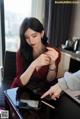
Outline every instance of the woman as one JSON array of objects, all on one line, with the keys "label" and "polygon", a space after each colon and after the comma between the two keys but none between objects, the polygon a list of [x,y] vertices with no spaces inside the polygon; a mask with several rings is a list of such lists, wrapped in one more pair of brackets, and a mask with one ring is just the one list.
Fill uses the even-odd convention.
[{"label": "woman", "polygon": [[20,48],[16,55],[16,66],[17,72],[16,77],[11,86],[12,87],[18,87],[25,86],[25,85],[29,86],[29,85],[33,87],[40,86],[45,87],[43,86],[47,83],[45,82],[49,82],[56,78],[57,71],[58,67],[58,64],[60,60],[60,52],[56,49],[49,47],[48,43],[47,42],[47,38],[45,34],[43,26],[38,19],[32,17],[30,18],[26,18],[24,19],[20,29]]},{"label": "woman", "polygon": [[50,88],[47,92],[42,95],[41,98],[43,98],[49,95],[51,96],[51,98],[55,100],[60,97],[60,92],[61,94],[62,90],[66,90],[67,88],[74,91],[74,90],[77,91],[75,90],[80,90],[80,70],[74,73],[65,72],[65,73],[63,78],[58,79],[58,83]]}]

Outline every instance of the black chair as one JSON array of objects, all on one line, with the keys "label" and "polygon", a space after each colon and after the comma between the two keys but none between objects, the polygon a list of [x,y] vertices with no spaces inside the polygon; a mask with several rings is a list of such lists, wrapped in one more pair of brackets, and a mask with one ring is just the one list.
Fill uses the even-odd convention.
[{"label": "black chair", "polygon": [[11,84],[14,79],[14,78],[16,75],[16,52],[14,52],[6,51],[5,54],[4,61],[4,65],[3,70],[4,68],[3,75],[2,86],[0,88],[0,107],[5,107],[4,96],[4,92],[3,94],[4,90],[9,89]]},{"label": "black chair", "polygon": [[8,84],[9,85],[13,80],[16,75],[16,52],[7,51],[5,52],[4,63],[4,69],[3,78],[3,82]]}]

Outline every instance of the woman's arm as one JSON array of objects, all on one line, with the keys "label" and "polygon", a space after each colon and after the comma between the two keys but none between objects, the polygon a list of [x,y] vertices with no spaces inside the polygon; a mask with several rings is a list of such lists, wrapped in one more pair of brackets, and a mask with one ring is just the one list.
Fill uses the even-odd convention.
[{"label": "woman's arm", "polygon": [[51,65],[50,64],[47,76],[47,80],[50,81],[51,81],[56,78],[57,73],[56,68],[57,68],[55,64],[55,63]]},{"label": "woman's arm", "polygon": [[80,90],[80,70],[74,73],[65,72],[64,76],[64,80],[65,80],[68,88],[72,90]]},{"label": "woman's arm", "polygon": [[[80,90],[80,70],[76,72],[72,74],[71,74],[67,72],[65,73],[63,78],[58,79],[58,83],[50,88],[47,92],[46,92],[40,97],[42,98],[47,97],[45,96],[50,95],[52,99],[56,100],[56,99],[60,97],[60,92],[61,94],[62,90],[66,90],[68,88],[72,90]],[[66,78],[65,79],[65,77],[66,77]]]},{"label": "woman's arm", "polygon": [[11,85],[11,88],[17,87],[21,86],[20,87],[27,84],[29,81],[35,69],[37,70],[39,68],[46,65],[49,65],[50,61],[49,57],[47,55],[43,54],[42,54],[35,60],[34,60],[26,70],[23,74],[23,72],[24,66],[23,68],[24,64],[24,60],[20,53],[20,52],[19,50],[16,54],[16,76],[14,80]]},{"label": "woman's arm", "polygon": [[45,53],[50,57],[51,61],[49,66],[49,70],[47,76],[47,80],[50,81],[56,78],[58,67],[58,66],[60,59],[60,52],[52,48],[48,47],[46,48],[49,50]]},{"label": "woman's arm", "polygon": [[59,98],[60,96],[60,94],[62,90],[60,86],[57,84],[59,83],[55,84],[54,86],[51,86],[51,88],[41,96],[41,99],[46,97],[46,96],[50,95],[51,98],[55,100]]},{"label": "woman's arm", "polygon": [[54,84],[56,85],[51,86],[49,90],[42,95],[41,98],[45,98],[46,96],[50,95],[51,98],[55,100],[59,98],[62,91],[63,90],[67,88],[66,81],[64,80],[64,76],[63,78],[58,79],[58,83]]},{"label": "woman's arm", "polygon": [[80,90],[80,70],[74,73],[65,72],[64,77],[59,79],[58,78],[58,83],[63,90],[67,90],[65,89],[67,88],[74,91],[75,90]]},{"label": "woman's arm", "polygon": [[22,83],[22,85],[25,85],[29,82],[30,78],[32,75],[36,67],[35,63],[31,63],[30,65],[26,70],[20,77],[20,79]]},{"label": "woman's arm", "polygon": [[35,69],[37,69],[39,67],[46,66],[44,65],[49,65],[50,61],[50,58],[45,54],[41,54],[37,59],[33,61],[23,74],[20,76],[20,79],[23,85],[26,85],[29,81]]}]

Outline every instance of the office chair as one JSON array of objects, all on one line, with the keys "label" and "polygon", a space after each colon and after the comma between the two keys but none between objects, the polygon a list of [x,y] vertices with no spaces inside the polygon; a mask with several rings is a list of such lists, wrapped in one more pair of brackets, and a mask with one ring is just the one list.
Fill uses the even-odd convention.
[{"label": "office chair", "polygon": [[13,52],[7,51],[5,52],[4,61],[3,74],[3,79],[1,83],[0,92],[0,107],[5,108],[5,103],[4,96],[4,92],[3,94],[4,90],[5,90],[9,89],[11,84],[14,79],[14,78],[16,75],[16,52]]},{"label": "office chair", "polygon": [[16,52],[7,51],[5,52],[4,63],[4,67],[3,80],[3,84],[7,84],[6,83],[8,84],[9,87],[9,85],[13,80],[16,75]]}]

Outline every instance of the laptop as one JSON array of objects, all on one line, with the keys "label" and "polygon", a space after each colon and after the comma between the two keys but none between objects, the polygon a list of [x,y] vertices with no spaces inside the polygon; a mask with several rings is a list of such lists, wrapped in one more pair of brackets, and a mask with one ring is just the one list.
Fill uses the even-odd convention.
[{"label": "laptop", "polygon": [[80,90],[76,91],[73,91],[69,89],[65,89],[67,90],[63,91],[75,101],[79,104],[80,104]]}]

